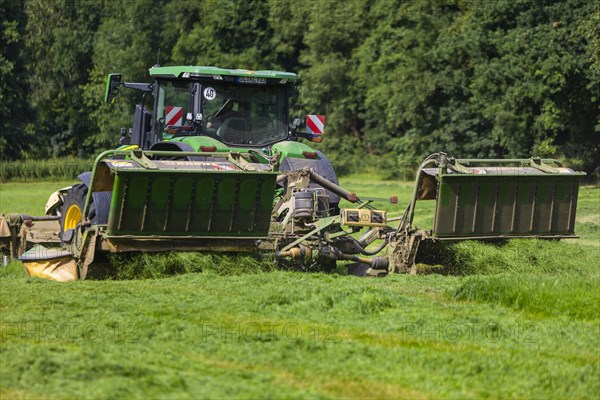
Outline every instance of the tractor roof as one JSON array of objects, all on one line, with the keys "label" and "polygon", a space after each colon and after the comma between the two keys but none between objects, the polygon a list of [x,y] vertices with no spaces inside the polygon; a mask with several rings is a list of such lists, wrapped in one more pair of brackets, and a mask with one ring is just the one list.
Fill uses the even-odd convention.
[{"label": "tractor roof", "polygon": [[283,79],[293,82],[297,80],[297,75],[293,73],[279,71],[263,70],[256,71],[241,69],[228,69],[206,66],[170,66],[166,67],[153,67],[148,70],[151,77],[178,78],[201,77],[209,77],[217,75],[225,76],[246,77],[260,78]]}]

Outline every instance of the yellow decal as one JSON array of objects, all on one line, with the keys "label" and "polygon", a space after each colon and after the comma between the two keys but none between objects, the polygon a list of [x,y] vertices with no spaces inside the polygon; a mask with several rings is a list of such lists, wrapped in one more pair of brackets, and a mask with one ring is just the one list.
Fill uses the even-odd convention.
[{"label": "yellow decal", "polygon": [[386,211],[377,210],[361,209],[343,209],[343,224],[350,226],[385,226],[387,221]]}]

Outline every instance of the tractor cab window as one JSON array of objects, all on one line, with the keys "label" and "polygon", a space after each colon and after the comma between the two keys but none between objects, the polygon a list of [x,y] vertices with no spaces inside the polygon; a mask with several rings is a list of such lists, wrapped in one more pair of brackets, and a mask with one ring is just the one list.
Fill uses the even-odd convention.
[{"label": "tractor cab window", "polygon": [[158,93],[156,118],[161,130],[167,132],[171,129],[176,129],[181,128],[184,124],[187,113],[191,111],[191,90],[190,83],[184,82],[165,81],[160,83]]},{"label": "tractor cab window", "polygon": [[202,114],[201,130],[208,135],[216,136],[222,142],[233,145],[266,145],[284,139],[288,133],[286,106],[286,94],[284,89],[280,87],[235,85],[223,83],[204,84],[200,93]]}]

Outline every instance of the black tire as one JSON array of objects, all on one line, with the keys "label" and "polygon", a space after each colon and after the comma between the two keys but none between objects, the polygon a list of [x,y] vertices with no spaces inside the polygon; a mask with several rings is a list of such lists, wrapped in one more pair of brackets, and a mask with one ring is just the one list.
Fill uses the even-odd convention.
[{"label": "black tire", "polygon": [[[73,223],[74,219],[71,216],[67,217],[69,210],[77,208],[81,214],[81,220],[87,219],[83,216],[84,206],[88,191],[88,187],[82,183],[73,186],[70,188],[65,196],[63,205],[61,209],[60,228],[59,236],[61,239],[64,232],[68,229],[74,228]],[[93,224],[96,220],[96,210],[92,198],[88,213],[88,218]]]}]

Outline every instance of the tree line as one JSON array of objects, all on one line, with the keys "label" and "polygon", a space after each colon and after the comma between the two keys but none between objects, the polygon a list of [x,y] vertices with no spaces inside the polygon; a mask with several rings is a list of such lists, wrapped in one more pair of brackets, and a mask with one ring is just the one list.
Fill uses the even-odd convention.
[{"label": "tree line", "polygon": [[125,90],[113,106],[102,103],[106,73],[119,71],[127,81],[148,81],[147,69],[159,61],[161,65],[210,65],[228,68],[273,69],[297,72],[302,80],[301,112],[326,114],[325,150],[341,161],[349,155],[358,154],[398,163],[414,163],[430,152],[443,150],[456,157],[503,158],[538,156],[564,159],[572,166],[594,172],[600,165],[600,3],[583,0],[376,0],[316,1],[270,0],[266,1],[94,0],[0,0],[0,156],[3,160],[71,156],[87,157],[118,144],[120,126],[131,126],[133,107],[139,96]]}]

